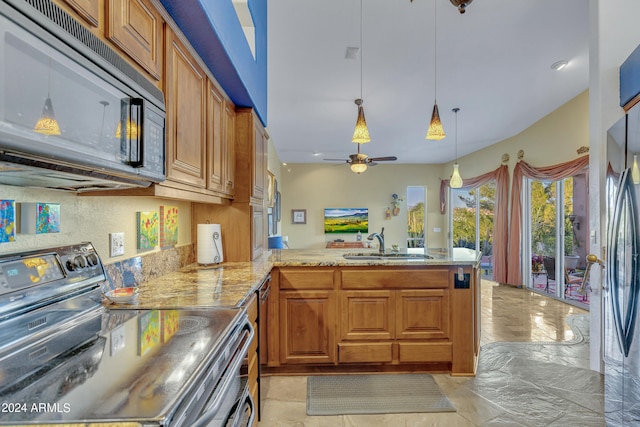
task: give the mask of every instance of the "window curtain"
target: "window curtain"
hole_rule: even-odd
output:
[[[589,156],[587,155],[574,160],[551,166],[536,168],[523,161],[519,161],[514,168],[511,204],[511,212],[509,230],[509,239],[507,261],[507,277],[505,283],[516,286],[523,286],[521,258],[521,246],[522,238],[521,234],[523,217],[522,212],[522,199],[523,177],[539,180],[551,180],[555,181],[575,175],[588,166],[589,162]]]
[[[507,258],[508,228],[508,202],[509,174],[507,165],[502,165],[495,170],[473,178],[467,178],[463,179],[463,189],[473,189],[493,180],[496,180],[496,189],[494,209],[493,250],[494,276],[494,280],[501,283],[505,283],[507,279]],[[446,179],[441,181],[440,192],[440,211],[443,215],[446,210],[446,197],[447,189],[450,184],[450,180]]]

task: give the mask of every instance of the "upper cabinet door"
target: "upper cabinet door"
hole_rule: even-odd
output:
[[[141,66],[153,77],[157,80],[161,80],[161,75],[163,59],[163,46],[162,42],[163,20],[160,14],[152,5],[150,0],[108,0],[106,37],[114,43]]]
[[[267,164],[267,137],[264,129],[258,118],[254,116],[254,133],[255,131],[253,150],[254,160],[252,197],[260,201],[264,200],[265,192],[265,188]]]
[[[224,110],[224,99],[213,83],[209,82],[208,95],[207,123],[208,175],[208,188],[218,192],[224,193],[226,185],[224,174],[224,145],[223,132],[226,116]]]
[[[62,2],[67,4],[79,15],[88,23],[93,27],[98,27],[100,18],[100,6],[101,2],[98,0],[62,0]]]
[[[206,75],[181,42],[171,31],[167,30],[167,57],[165,85],[165,95],[167,99],[167,177],[172,180],[201,188],[206,188],[206,142],[207,80]]]

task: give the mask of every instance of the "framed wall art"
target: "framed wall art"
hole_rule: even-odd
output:
[[[291,210],[292,220],[292,224],[306,224],[307,217],[306,213],[306,209],[293,209]]]

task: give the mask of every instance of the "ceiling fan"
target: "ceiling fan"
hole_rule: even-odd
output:
[[[362,144],[357,144],[358,146],[357,154],[353,154],[349,155],[349,160],[339,159],[323,159],[326,161],[343,161],[350,165],[352,171],[358,174],[366,171],[368,165],[374,166],[380,161],[394,161],[398,158],[394,156],[381,157],[369,158],[368,154],[360,153],[360,145]]]

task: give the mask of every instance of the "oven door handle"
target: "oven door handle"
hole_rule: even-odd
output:
[[[214,418],[221,406],[225,395],[236,375],[226,375],[222,384],[213,401],[211,406],[196,422],[192,427],[198,427],[205,426]],[[246,323],[242,329],[248,330],[249,337],[244,343],[241,349],[234,356],[235,359],[232,365],[226,372],[235,372],[239,371],[245,357],[243,356],[247,353],[255,334],[254,330],[250,323]],[[237,354],[244,355],[241,357],[236,357]]]
[[[255,405],[251,396],[247,391],[241,400],[238,405],[238,409],[234,420],[230,427],[243,427],[252,426],[253,424],[256,412],[255,409]],[[239,423],[243,421],[242,413],[243,414],[242,410],[247,404],[250,409],[250,416],[247,423],[243,425]],[[225,426],[228,425],[229,417],[226,421]]]

